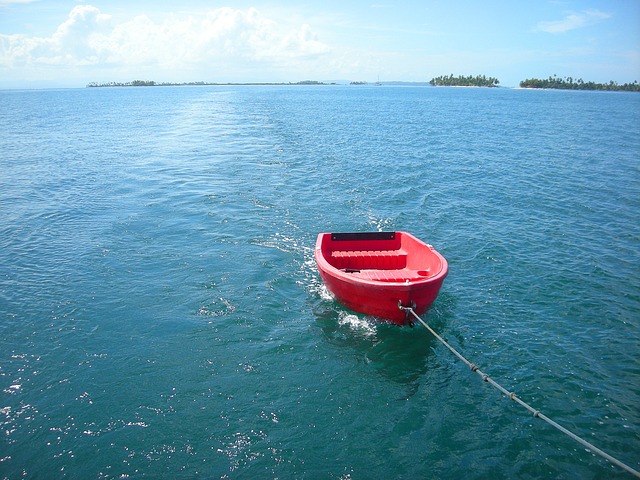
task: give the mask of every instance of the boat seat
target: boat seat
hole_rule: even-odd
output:
[[[387,251],[333,251],[331,254],[332,264],[339,269],[367,269],[390,270],[396,270],[405,268],[407,261],[407,254],[401,250],[391,250]]]
[[[420,274],[416,271],[404,269],[399,269],[397,270],[363,270],[353,274],[363,279],[368,280],[387,282],[401,282],[421,280],[425,278],[425,276]]]

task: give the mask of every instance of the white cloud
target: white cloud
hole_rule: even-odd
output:
[[[38,0],[0,0],[0,7],[11,6],[9,5],[18,4],[22,4],[31,3]]]
[[[536,30],[551,33],[563,33],[572,30],[592,25],[600,21],[605,20],[611,17],[611,14],[592,9],[577,13],[569,13],[564,19],[556,21],[552,21],[538,22]]]
[[[91,66],[115,70],[124,67],[146,67],[160,69],[186,69],[211,65],[222,68],[235,62],[281,65],[294,61],[316,58],[327,53],[330,47],[319,41],[309,25],[285,25],[265,17],[256,9],[240,10],[226,7],[212,10],[201,16],[170,16],[159,23],[143,15],[116,24],[110,15],[101,13],[98,8],[87,5],[75,7],[51,36],[45,38],[22,35],[0,35],[0,69],[27,66],[31,68],[49,66],[74,67]]]

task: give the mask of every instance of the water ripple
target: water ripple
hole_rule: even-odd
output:
[[[532,404],[631,463],[639,447],[640,367],[637,358],[640,299],[639,97],[608,92],[534,92],[525,90],[291,86],[73,90],[2,92],[0,151],[0,349],[0,477],[68,475],[75,478],[144,476],[316,478],[365,478],[374,470],[379,478],[608,477],[616,473],[607,464],[571,446],[486,388],[421,329],[403,329],[346,311],[331,298],[316,272],[313,250],[318,231],[407,229],[435,246],[449,259],[450,273],[428,320],[452,345]]]

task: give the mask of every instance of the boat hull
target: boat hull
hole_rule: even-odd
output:
[[[436,299],[448,271],[447,261],[433,247],[405,232],[363,232],[361,233],[322,233],[318,235],[315,251],[315,257],[320,275],[326,287],[339,303],[351,310],[387,320],[400,325],[412,323],[406,312],[399,308],[399,304],[403,306],[412,306],[417,315],[425,314]]]

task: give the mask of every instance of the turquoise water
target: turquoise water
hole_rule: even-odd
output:
[[[531,478],[629,478],[623,472],[525,411],[471,372],[423,328],[400,328],[347,312],[328,297],[315,270],[313,248],[318,231],[407,230],[436,247],[449,261],[449,276],[426,320],[449,342],[494,379],[556,421],[638,470],[640,463],[640,95],[625,93],[407,87],[236,87],[232,86],[0,91],[0,478],[296,478],[300,479]]]

